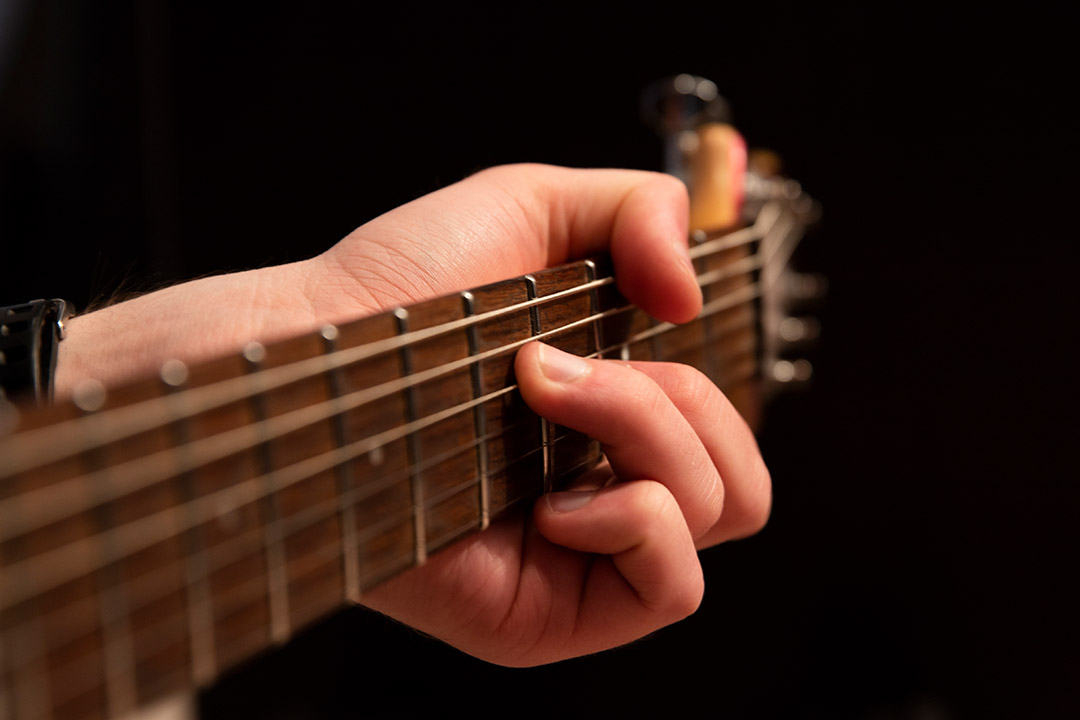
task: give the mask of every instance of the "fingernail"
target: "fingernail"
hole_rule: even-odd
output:
[[[549,493],[545,496],[549,507],[552,511],[558,514],[567,513],[582,507],[591,501],[596,495],[595,491],[582,492],[580,491],[563,492]]]
[[[538,357],[541,370],[546,377],[553,381],[563,383],[573,381],[584,375],[588,369],[588,363],[583,359],[574,355],[561,351],[549,346],[541,344],[539,348]]]

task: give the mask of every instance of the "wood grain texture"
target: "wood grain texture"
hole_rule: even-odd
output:
[[[105,428],[115,408],[168,407],[170,420],[0,480],[0,511],[32,508],[34,493],[70,481],[78,510],[9,537],[0,533],[0,566],[5,584],[15,577],[45,584],[0,594],[0,635],[4,643],[3,684],[11,717],[91,717],[146,704],[173,691],[210,683],[217,675],[401,571],[505,513],[532,501],[549,481],[558,486],[603,458],[599,443],[570,429],[546,424],[526,406],[517,391],[512,364],[518,345],[541,332],[549,343],[577,355],[686,362],[737,389],[756,368],[755,306],[745,303],[676,328],[661,324],[629,305],[611,281],[588,285],[611,276],[610,261],[600,259],[551,269],[281,342],[253,354],[223,358],[189,369],[182,383],[154,378],[108,391],[102,409],[89,413],[70,404],[24,412],[19,432],[46,427],[64,433]],[[140,487],[112,468],[152,457],[166,480]],[[695,266],[702,274],[745,258],[750,249],[737,249],[697,259]],[[20,572],[59,551],[76,573]],[[704,288],[706,303],[754,281],[742,274]],[[307,363],[317,370],[268,386],[270,373]],[[193,461],[198,447],[231,435],[236,446]],[[159,518],[145,543],[129,530],[148,517]],[[379,347],[340,367],[330,361],[341,352]],[[414,342],[408,333],[449,324],[453,329]],[[196,391],[222,398],[194,411],[189,399]],[[509,308],[507,312],[464,325],[463,318]]]

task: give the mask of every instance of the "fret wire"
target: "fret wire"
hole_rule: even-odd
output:
[[[263,551],[261,533],[257,528],[244,535],[232,538],[226,543],[212,548],[215,562],[206,564],[206,576]],[[283,536],[288,537],[327,520],[337,512],[338,502],[327,500],[287,519],[283,525]],[[159,590],[158,594],[143,598],[143,602],[132,607],[133,612],[143,609],[176,589],[162,584],[155,573],[170,575],[167,567],[146,574],[128,583],[131,596],[146,595],[136,585],[142,585]],[[384,528],[400,524],[411,519],[411,510],[406,510],[368,527],[357,538],[358,542],[364,542],[382,532]],[[73,608],[70,604],[37,619],[51,623],[54,636],[59,631],[55,623],[69,616]],[[68,623],[71,629],[52,644],[55,649],[84,635],[86,629],[76,623]],[[213,600],[220,615],[226,616],[243,606],[231,607],[228,599],[235,589],[230,589]],[[368,496],[389,485],[382,482],[379,488],[362,493],[357,490],[346,501],[354,507]],[[456,453],[459,449],[451,449],[432,459],[428,464],[435,465]],[[76,602],[75,608],[82,604],[96,604],[96,598],[90,597]],[[445,498],[445,493],[428,501],[429,508]],[[262,587],[264,581],[254,577],[246,583]],[[511,465],[539,451],[533,450],[514,460]],[[469,486],[469,482],[451,489],[451,494]],[[399,480],[406,476],[406,471],[392,474]],[[208,609],[212,600],[207,598],[205,603]]]
[[[224,616],[241,608],[250,606],[253,601],[266,597],[263,589],[264,581],[260,578],[252,578],[239,586],[232,588],[224,594],[225,602],[221,603]],[[153,638],[154,643],[150,645],[150,651],[142,657],[150,658],[172,647],[178,639],[179,632],[174,631],[172,635],[162,632],[160,628],[165,625],[183,625],[183,621],[177,622],[175,617],[167,617],[157,621],[144,630],[146,635]],[[87,673],[71,672],[71,668],[82,664],[83,656],[71,661],[54,671],[59,675],[67,672],[74,677],[83,678]],[[85,685],[81,688],[77,684],[65,683],[73,689],[83,692],[99,685]],[[329,553],[323,548],[320,552],[328,557],[335,557],[338,553],[336,545],[331,544],[335,553]],[[312,559],[309,552],[308,557],[299,559],[307,560],[309,565],[315,565],[319,558]],[[65,701],[78,696],[79,692],[68,692]],[[257,632],[260,638],[265,638],[265,630],[260,628]],[[232,599],[231,607],[228,601],[232,595],[241,595],[240,599]],[[62,647],[59,643],[53,647]],[[181,672],[181,668],[174,672]]]
[[[342,549],[342,572],[345,600],[355,604],[360,602],[360,568],[359,547],[356,542],[356,515],[353,506],[342,502],[339,519]],[[335,466],[335,477],[338,495],[343,499],[356,485],[355,473],[351,463],[341,463]],[[332,415],[334,440],[339,450],[348,445],[347,431],[344,411],[340,408]],[[329,367],[326,374],[328,390],[332,399],[337,401],[342,395],[343,382],[340,367]],[[339,332],[334,325],[326,325],[321,331],[324,355],[331,356],[337,351]]]
[[[426,534],[426,523],[422,509],[424,502],[424,492],[419,471],[414,469],[420,457],[419,438],[415,432],[410,432],[405,435],[410,471],[410,494],[413,511],[413,533],[415,565],[420,566],[426,562],[427,555]],[[409,426],[417,422],[417,412],[416,385],[409,384],[405,390],[406,419]],[[400,348],[402,377],[412,376],[412,353],[411,346],[405,345]],[[399,335],[408,334],[408,311],[402,307],[394,311],[397,321]]]
[[[172,459],[169,451],[148,456],[114,467],[111,473],[114,479],[125,466],[129,467],[132,477],[140,482],[132,482],[125,492],[131,492],[165,479],[198,465],[215,461],[231,454],[255,446],[252,440],[256,434],[249,426],[198,441],[200,448],[209,445],[214,452],[201,453],[193,466],[182,465],[162,475],[162,461]],[[261,434],[276,437],[329,417],[333,410],[325,407],[328,403],[320,403],[305,409],[279,416],[268,422],[281,425],[276,433],[272,433],[263,428]],[[757,286],[746,286],[739,291],[719,298],[707,304],[702,312],[702,316],[723,310],[754,298],[759,290]],[[529,337],[480,354],[474,359],[481,359],[525,344],[535,339],[542,339],[584,324],[594,318],[584,318],[551,331],[546,332],[536,338]],[[61,487],[66,483],[58,483],[53,486],[37,490],[32,493],[40,495],[50,491],[48,504],[38,503],[33,506],[43,514],[50,510],[66,510],[69,514],[78,510],[68,510],[63,505],[66,496],[54,490]],[[400,438],[407,434],[409,426],[403,426],[368,438],[354,445],[363,447],[362,452],[367,452],[374,447]],[[5,519],[6,524],[15,526],[0,525],[12,537],[29,530],[23,520],[24,516],[12,514],[10,521]],[[661,323],[631,338],[632,342],[652,337],[656,333],[664,332],[675,326],[669,323]],[[372,389],[382,391],[379,396],[384,396],[399,388],[404,383],[389,382]],[[424,427],[464,408],[460,407],[449,413],[445,412],[418,421]],[[597,317],[608,317],[634,307],[625,306],[600,313]],[[485,401],[517,388],[512,386],[485,396]],[[364,390],[341,399],[363,396],[363,401],[369,401],[370,391]],[[77,478],[67,482],[74,485],[94,479],[92,475],[81,479]],[[66,514],[55,514],[41,521],[47,523],[63,518]],[[288,417],[300,415],[304,421],[283,423]],[[469,357],[450,364],[456,367],[469,362]],[[233,491],[239,494],[243,483],[221,492]],[[363,402],[348,402],[347,407],[356,407]],[[237,435],[243,442],[233,443]],[[419,373],[411,377],[421,377],[425,373]]]
[[[14,687],[15,683],[11,680],[9,680],[7,654],[3,635],[0,633],[0,720],[7,720],[7,718],[14,717],[14,708],[12,704],[12,699],[7,690],[8,687]]]
[[[252,578],[224,593],[225,600],[219,603],[219,608],[224,616],[248,606],[254,601],[263,597],[262,587],[263,581],[258,578]],[[295,559],[289,565],[301,561],[307,566],[294,574],[296,578],[300,579],[315,571],[327,561],[338,558],[341,552],[336,543],[330,542],[319,548],[314,549]],[[174,617],[167,617],[157,621],[144,630],[156,641],[147,657],[150,657],[170,647],[177,639],[161,632],[160,627],[167,624],[178,625],[184,622],[177,623]],[[57,674],[61,675],[73,665],[81,662],[81,659],[67,663],[56,670]],[[453,532],[455,535],[476,527],[470,523]],[[456,493],[471,484],[471,482],[453,489]],[[398,515],[398,522],[407,521],[407,516]],[[258,636],[262,639],[263,633],[259,629]],[[54,648],[63,645],[57,644]]]
[[[239,586],[232,588],[218,598],[218,605],[222,615],[226,616],[250,604],[253,598],[247,597],[245,588],[260,588],[255,598],[263,597],[261,590],[264,581],[258,578],[252,578]],[[327,560],[340,557],[341,551],[335,542],[329,542],[322,547],[308,552],[290,561],[290,567],[299,562],[303,562],[308,566],[306,570],[302,570],[298,577],[302,577],[311,572]],[[472,482],[467,482],[455,487],[429,500],[429,507],[454,494],[466,489]],[[337,511],[333,501],[325,501],[321,507],[323,511],[318,518],[307,518],[312,522],[317,522],[333,515]],[[494,510],[493,515],[503,512],[517,503],[533,497],[533,493],[527,493],[505,503],[502,507]],[[386,519],[382,524],[396,525],[408,521],[410,514],[405,512]],[[566,477],[589,465],[592,460],[586,460],[561,474],[560,477]],[[451,535],[460,535],[469,529],[475,529],[475,525],[469,523],[459,529],[449,531],[440,541]],[[56,643],[53,647],[58,647],[79,637],[73,636]],[[729,380],[735,382],[752,376],[752,372]],[[256,553],[260,552],[259,543],[250,543],[256,546],[251,552]],[[301,531],[302,527],[292,528],[292,532]],[[539,448],[525,455],[534,454],[540,450]],[[79,602],[92,602],[91,598]],[[29,664],[33,659],[21,663]],[[154,625],[161,624],[166,621],[160,621]],[[408,559],[411,565],[411,555]]]
[[[214,648],[213,600],[209,586],[205,547],[197,525],[192,502],[197,496],[194,475],[190,470],[179,474],[178,483],[191,529],[180,534],[181,544],[185,551],[184,570],[190,635],[189,650],[191,657],[191,676],[197,686],[206,686],[216,677],[217,671]],[[163,371],[162,378],[174,401],[183,404],[184,396],[181,391],[186,382],[187,372],[185,367],[182,372],[170,374]],[[170,425],[175,440],[178,454],[183,455],[187,450],[191,440],[189,421],[183,417]]]
[[[78,419],[66,421],[44,428],[27,431],[14,436],[0,438],[0,449],[9,456],[6,467],[0,470],[0,477],[8,477],[40,465],[38,457],[47,457],[53,461],[153,429],[176,419],[163,414],[167,411],[156,398],[105,411],[112,423],[112,428],[100,427],[92,441],[83,440],[88,434]],[[584,285],[535,300],[492,310],[477,316],[454,321],[342,350],[330,358],[312,358],[262,371],[263,387],[268,391],[311,377],[327,370],[327,363],[333,367],[343,367],[466,327],[470,324],[484,321],[529,308],[532,304],[546,302],[588,290]],[[242,377],[228,379],[188,390],[191,415],[197,415],[249,397],[249,388]],[[71,433],[73,437],[60,444],[55,437],[62,433]],[[614,283],[613,277],[596,281],[600,286]]]
[[[262,491],[258,499],[260,515],[263,522],[268,610],[271,620],[270,629],[272,642],[284,643],[291,634],[289,618],[288,591],[283,541],[280,536],[279,513],[276,494],[279,489],[276,479],[269,442],[273,439],[266,426],[268,417],[265,390],[259,381],[258,373],[266,351],[260,343],[250,343],[243,352],[254,389],[249,398],[249,404],[255,419],[254,425],[257,442],[254,447],[257,466],[262,475],[255,480]]]
[[[44,665],[44,657],[42,624],[40,616],[35,616],[30,620],[25,620],[5,631],[11,640],[12,653],[6,659],[5,673],[14,680],[17,673],[36,662],[39,666]],[[51,678],[47,668],[39,668],[36,674],[41,678],[39,682],[29,681],[11,685],[12,689],[9,703],[13,717],[47,717],[50,713],[51,702],[50,685]],[[90,598],[96,602],[97,597]]]
[[[320,511],[320,507],[311,508],[315,512],[304,513],[297,517],[302,522],[297,522],[291,521],[295,518],[290,518],[285,527],[284,525],[285,534],[291,534],[310,526],[313,522],[317,522],[325,519],[328,515]],[[199,505],[213,508],[211,514],[202,521],[211,521],[216,515],[213,509],[218,504],[214,495],[205,499]],[[238,559],[234,556],[230,556],[223,562],[214,562],[212,566],[208,567],[207,572],[213,572]],[[436,464],[455,454],[460,451],[460,447],[443,452],[441,457],[437,457],[433,459],[431,464]],[[382,488],[380,487],[368,492],[362,493],[358,492],[354,493],[353,497],[346,500],[351,504],[354,504],[371,492],[377,492]],[[483,398],[483,402],[486,402],[494,396],[500,396],[513,390],[513,388],[506,388],[489,395]],[[526,453],[522,458],[518,458],[513,461],[511,465],[540,450],[541,448]],[[521,422],[504,430],[502,434],[521,426]],[[607,348],[593,354],[593,356],[601,356],[611,348]],[[358,457],[369,449],[361,448],[361,452],[356,452],[353,457]],[[309,473],[322,472],[323,467],[315,467]],[[160,522],[153,522],[154,527],[167,525]],[[220,547],[214,547],[212,551],[220,555]],[[144,544],[151,544],[159,540],[153,539]],[[215,494],[223,494],[230,489],[220,491]],[[138,552],[139,547],[131,550],[131,553]],[[233,539],[241,542],[245,542],[243,538],[239,539]],[[655,331],[659,328],[650,328],[650,331]],[[233,504],[238,505],[243,504],[243,501]],[[394,475],[401,475],[404,473],[400,472]],[[330,514],[334,513],[333,506]],[[329,506],[333,503],[325,503]],[[718,304],[714,301],[713,305]],[[381,487],[389,487],[388,485]],[[150,601],[157,598],[152,598]]]
[[[715,352],[713,350],[716,342],[714,329],[716,318],[710,315],[703,318],[703,328],[704,342],[706,350],[704,354],[705,372],[710,377],[715,377],[718,369],[718,363]],[[696,233],[691,236],[691,250],[696,242],[704,242],[704,238],[699,238]],[[703,298],[703,302],[707,302],[708,294],[704,286],[702,292]],[[707,263],[703,263],[703,267],[707,267]],[[697,270],[695,265],[695,275],[697,275]]]
[[[658,327],[656,328],[652,328],[648,333],[649,335],[656,334],[656,332],[660,332],[670,328],[664,327]],[[444,536],[444,537],[457,534],[465,530],[460,531],[451,531]],[[519,499],[507,504],[509,506],[517,502],[522,499]],[[592,296],[595,297],[595,288],[592,292]],[[595,300],[593,300],[593,307],[595,307]],[[560,330],[566,329],[568,328],[557,328]],[[712,307],[718,307],[718,305],[712,305]],[[442,537],[439,541],[442,542]],[[596,326],[594,322],[594,329]],[[302,559],[301,557],[297,559]],[[599,343],[596,344],[599,345]],[[596,354],[599,355],[599,353]]]
[[[540,441],[543,449],[542,472],[545,492],[551,492],[551,474],[553,466],[553,460],[550,442],[551,433],[552,429],[548,420],[540,415],[539,420]],[[538,338],[542,332],[540,325],[539,307],[533,304],[530,308],[530,322],[532,338]],[[524,276],[528,299],[533,300],[538,297],[536,280],[533,275],[529,274]]]
[[[358,454],[369,451],[376,446],[398,439],[410,431],[411,426],[403,426],[366,439],[354,444],[345,459],[350,459]],[[246,497],[255,494],[247,483],[242,483],[213,494],[214,498],[221,496],[227,506],[238,506],[246,502]],[[466,408],[460,406],[419,421],[416,427],[421,428],[442,420]],[[731,296],[726,296],[712,302],[703,310],[703,314],[722,310],[737,303],[726,300]],[[672,324],[660,324],[638,335],[631,340],[635,341],[672,328]],[[9,585],[19,588],[28,593],[35,584],[27,572],[27,576],[24,583],[10,583]],[[484,403],[514,389],[516,386],[497,391],[484,397]],[[160,532],[168,529],[168,525],[158,522],[150,526]],[[279,479],[278,487],[285,487],[299,480],[284,482]],[[584,321],[578,321],[558,330],[564,330],[579,324]],[[66,549],[62,547],[50,553],[55,555]],[[734,298],[743,303],[747,298]],[[747,295],[747,288],[743,288],[742,295]],[[528,337],[519,344],[530,341]],[[50,563],[50,567],[56,568],[56,564]],[[468,403],[467,407],[472,407],[474,403]],[[128,525],[139,525],[137,521]],[[216,514],[212,509],[212,516]],[[297,463],[302,466],[306,463]],[[119,528],[113,531],[120,532]]]
[[[43,457],[53,461],[88,450],[96,444],[105,444],[161,426],[174,419],[162,416],[166,409],[157,398],[102,412],[112,424],[108,432],[88,440],[93,433],[84,432],[88,424],[81,419],[74,419],[0,439],[0,448],[8,459],[1,478],[13,475],[39,465]],[[615,283],[614,277],[607,277],[549,295],[425,329],[342,350],[328,361],[335,367],[344,367],[374,356],[482,322]],[[248,389],[242,378],[232,378],[188,391],[191,414],[197,414],[247,398]],[[740,245],[754,243],[769,226],[761,220],[772,205],[766,204],[754,225],[722,236],[690,250],[692,257],[714,254]],[[271,390],[325,371],[327,359],[311,358],[264,371],[264,389]],[[56,442],[57,435],[66,433],[72,435],[60,443]]]
[[[222,501],[221,496],[229,493],[234,488],[226,488],[192,503],[193,508],[206,507],[211,509],[205,516],[195,515],[188,517],[189,527],[177,531],[182,532],[214,520],[218,515],[218,509],[222,504],[232,507],[257,501],[255,493],[249,493],[242,498]],[[405,468],[382,478],[377,482],[354,488],[345,499],[350,505],[354,505],[408,477],[409,470]],[[308,528],[316,522],[328,519],[333,513],[321,513],[321,506],[315,506],[284,521],[283,529],[286,536]],[[334,462],[347,462],[369,451],[365,446],[344,459],[326,453],[315,460],[330,457],[329,462],[301,469],[299,480],[324,471]],[[224,560],[220,559],[222,548],[220,544],[209,549],[217,560],[206,565],[206,574],[211,574],[241,559],[247,555],[227,555]],[[434,466],[453,456],[469,445],[444,451],[421,464],[421,470]],[[251,544],[261,546],[259,529],[254,529],[230,541],[236,545]],[[165,510],[150,518],[144,518],[148,528],[163,528],[168,525],[161,516],[174,514],[174,510]],[[166,538],[166,533],[146,540],[132,554]],[[514,389],[506,388],[484,397],[483,402],[509,393]],[[525,423],[514,423],[499,433],[504,434],[523,427]],[[511,465],[537,451],[533,450],[513,460]],[[256,477],[247,481],[249,487],[254,487]],[[335,501],[326,501],[325,506],[336,507]],[[362,542],[366,538],[362,532],[356,540]],[[490,433],[486,439],[497,436]],[[56,562],[49,562],[50,567],[54,566]],[[52,588],[46,586],[41,592]]]
[[[315,550],[308,554],[319,556],[309,564],[315,567],[321,562],[332,559],[338,551],[336,544],[330,543],[322,549]],[[257,629],[245,636],[232,642],[230,647],[245,647],[249,645],[258,643],[263,637],[262,631]],[[468,523],[443,535],[440,540],[445,541],[463,535],[477,528],[472,523]],[[503,505],[497,512],[504,512],[530,496],[526,495],[508,502]],[[398,565],[408,565],[412,560],[412,556],[404,556],[396,561],[387,564],[392,567]],[[84,661],[80,660],[72,661],[69,665]],[[230,646],[226,646],[223,651],[228,651]],[[304,608],[301,606],[298,610],[302,612]]]
[[[255,577],[219,595],[216,601],[216,609],[223,618],[250,604],[254,600],[266,596],[262,593],[263,579]],[[289,568],[302,561],[309,567],[297,573],[289,573],[297,580],[316,569],[323,559],[340,558],[342,553],[335,542],[329,542],[322,549],[308,552],[289,562]],[[327,500],[305,512],[306,518],[294,517],[289,520],[302,520],[302,522],[293,522],[289,534],[301,531],[332,516],[336,511],[336,502]],[[427,499],[424,510],[430,509],[446,499],[470,487],[476,480],[469,480]],[[244,555],[234,555],[219,563],[211,571],[217,570],[244,558],[262,552],[262,543],[257,541],[244,543],[249,546]],[[408,521],[412,514],[407,511],[385,519],[379,525],[396,525]],[[83,635],[70,632],[67,637],[62,637],[60,641],[54,642],[53,649],[75,640]],[[53,612],[62,618],[72,610],[71,605]],[[365,540],[379,529],[375,526],[364,533],[360,540]],[[93,603],[95,598],[83,598],[77,604]],[[151,597],[141,608],[155,601],[160,597]],[[349,501],[354,505],[364,499],[360,497]],[[258,589],[258,594],[251,595],[246,589]],[[166,622],[159,619],[151,628]],[[258,535],[258,531],[252,531],[249,535]],[[445,455],[451,455],[456,451],[448,451]],[[239,599],[233,597],[230,603],[230,597],[240,595]],[[165,593],[171,592],[171,588],[166,588]],[[533,451],[518,460],[530,455]],[[42,618],[48,620],[50,616]]]
[[[592,323],[593,335],[593,349],[598,351],[604,346],[603,335],[603,328],[600,320],[596,320]],[[587,284],[593,284],[597,279],[598,272],[595,261],[588,259],[583,262],[586,270]],[[590,315],[595,317],[600,311],[599,304],[599,300],[597,288],[593,287],[589,293]]]
[[[476,405],[474,409],[474,435],[479,441],[476,448],[478,483],[479,528],[482,530],[487,528],[490,522],[490,479],[488,473],[488,449],[486,441],[487,431],[487,415],[484,405]],[[482,363],[478,361],[470,364],[470,371],[473,399],[482,396]],[[473,324],[467,327],[467,336],[470,358],[479,353],[479,325]],[[475,316],[475,298],[472,292],[466,291],[461,293],[466,318]]]
[[[663,331],[668,328],[661,327],[657,327],[652,329],[648,334],[654,334]],[[595,300],[595,287],[591,292],[592,297],[591,297],[593,309],[596,305]],[[455,535],[468,529],[468,527],[460,531],[450,531],[449,535]],[[517,502],[516,500],[507,504],[508,506],[513,504],[513,502]],[[567,329],[565,328],[558,328],[559,331]],[[326,554],[326,550],[324,548],[322,553]],[[597,341],[597,348],[601,344]],[[334,550],[337,552],[337,548],[335,546]],[[596,326],[594,323],[594,332]],[[442,536],[446,538],[446,535]]]
[[[129,610],[125,596],[120,563],[131,555],[124,555],[115,538],[106,530],[114,525],[111,507],[101,499],[109,482],[108,471],[102,457],[105,448],[97,448],[85,456],[85,463],[103,475],[103,482],[86,486],[96,501],[92,504],[91,518],[98,529],[94,536],[99,564],[94,570],[93,581],[97,594],[101,639],[101,666],[97,669],[104,673],[106,706],[110,714],[119,715],[132,711],[137,706],[137,689],[135,685],[133,649]],[[95,411],[85,411],[88,416],[94,417]]]

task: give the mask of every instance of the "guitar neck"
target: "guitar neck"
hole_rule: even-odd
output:
[[[692,253],[706,303],[699,319],[678,327],[654,321],[621,297],[606,260],[587,260],[391,311],[266,347],[252,343],[242,354],[190,368],[166,362],[159,377],[116,389],[85,385],[71,402],[22,412],[0,443],[0,717],[82,717],[125,712],[175,692],[206,685],[222,672],[344,604],[361,601],[365,591],[496,520],[600,461],[597,442],[534,415],[516,392],[512,361],[519,346],[537,339],[581,356],[683,362],[699,368],[735,397],[755,381],[763,359],[759,312],[768,260],[802,228],[791,208],[769,203],[751,227],[700,238]]]

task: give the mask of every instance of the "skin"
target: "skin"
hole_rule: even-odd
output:
[[[705,587],[697,550],[757,532],[767,520],[771,499],[769,476],[750,429],[727,400],[702,374],[684,365],[579,359],[535,342],[519,351],[515,368],[522,395],[536,412],[559,424],[590,434],[602,443],[608,462],[579,479],[573,488],[541,497],[530,513],[510,517],[432,557],[424,567],[412,570],[365,594],[364,603],[478,657],[504,665],[530,666],[595,652],[629,642],[687,616],[698,607]],[[110,383],[152,372],[170,357],[192,363],[238,349],[252,339],[268,342],[389,308],[515,276],[604,251],[612,253],[620,289],[631,300],[659,319],[685,323],[701,310],[701,298],[686,251],[687,199],[684,185],[666,175],[624,170],[573,170],[534,164],[492,168],[373,219],[321,255],[302,262],[189,282],[73,319],[59,355],[56,392],[63,397],[88,377]]]

